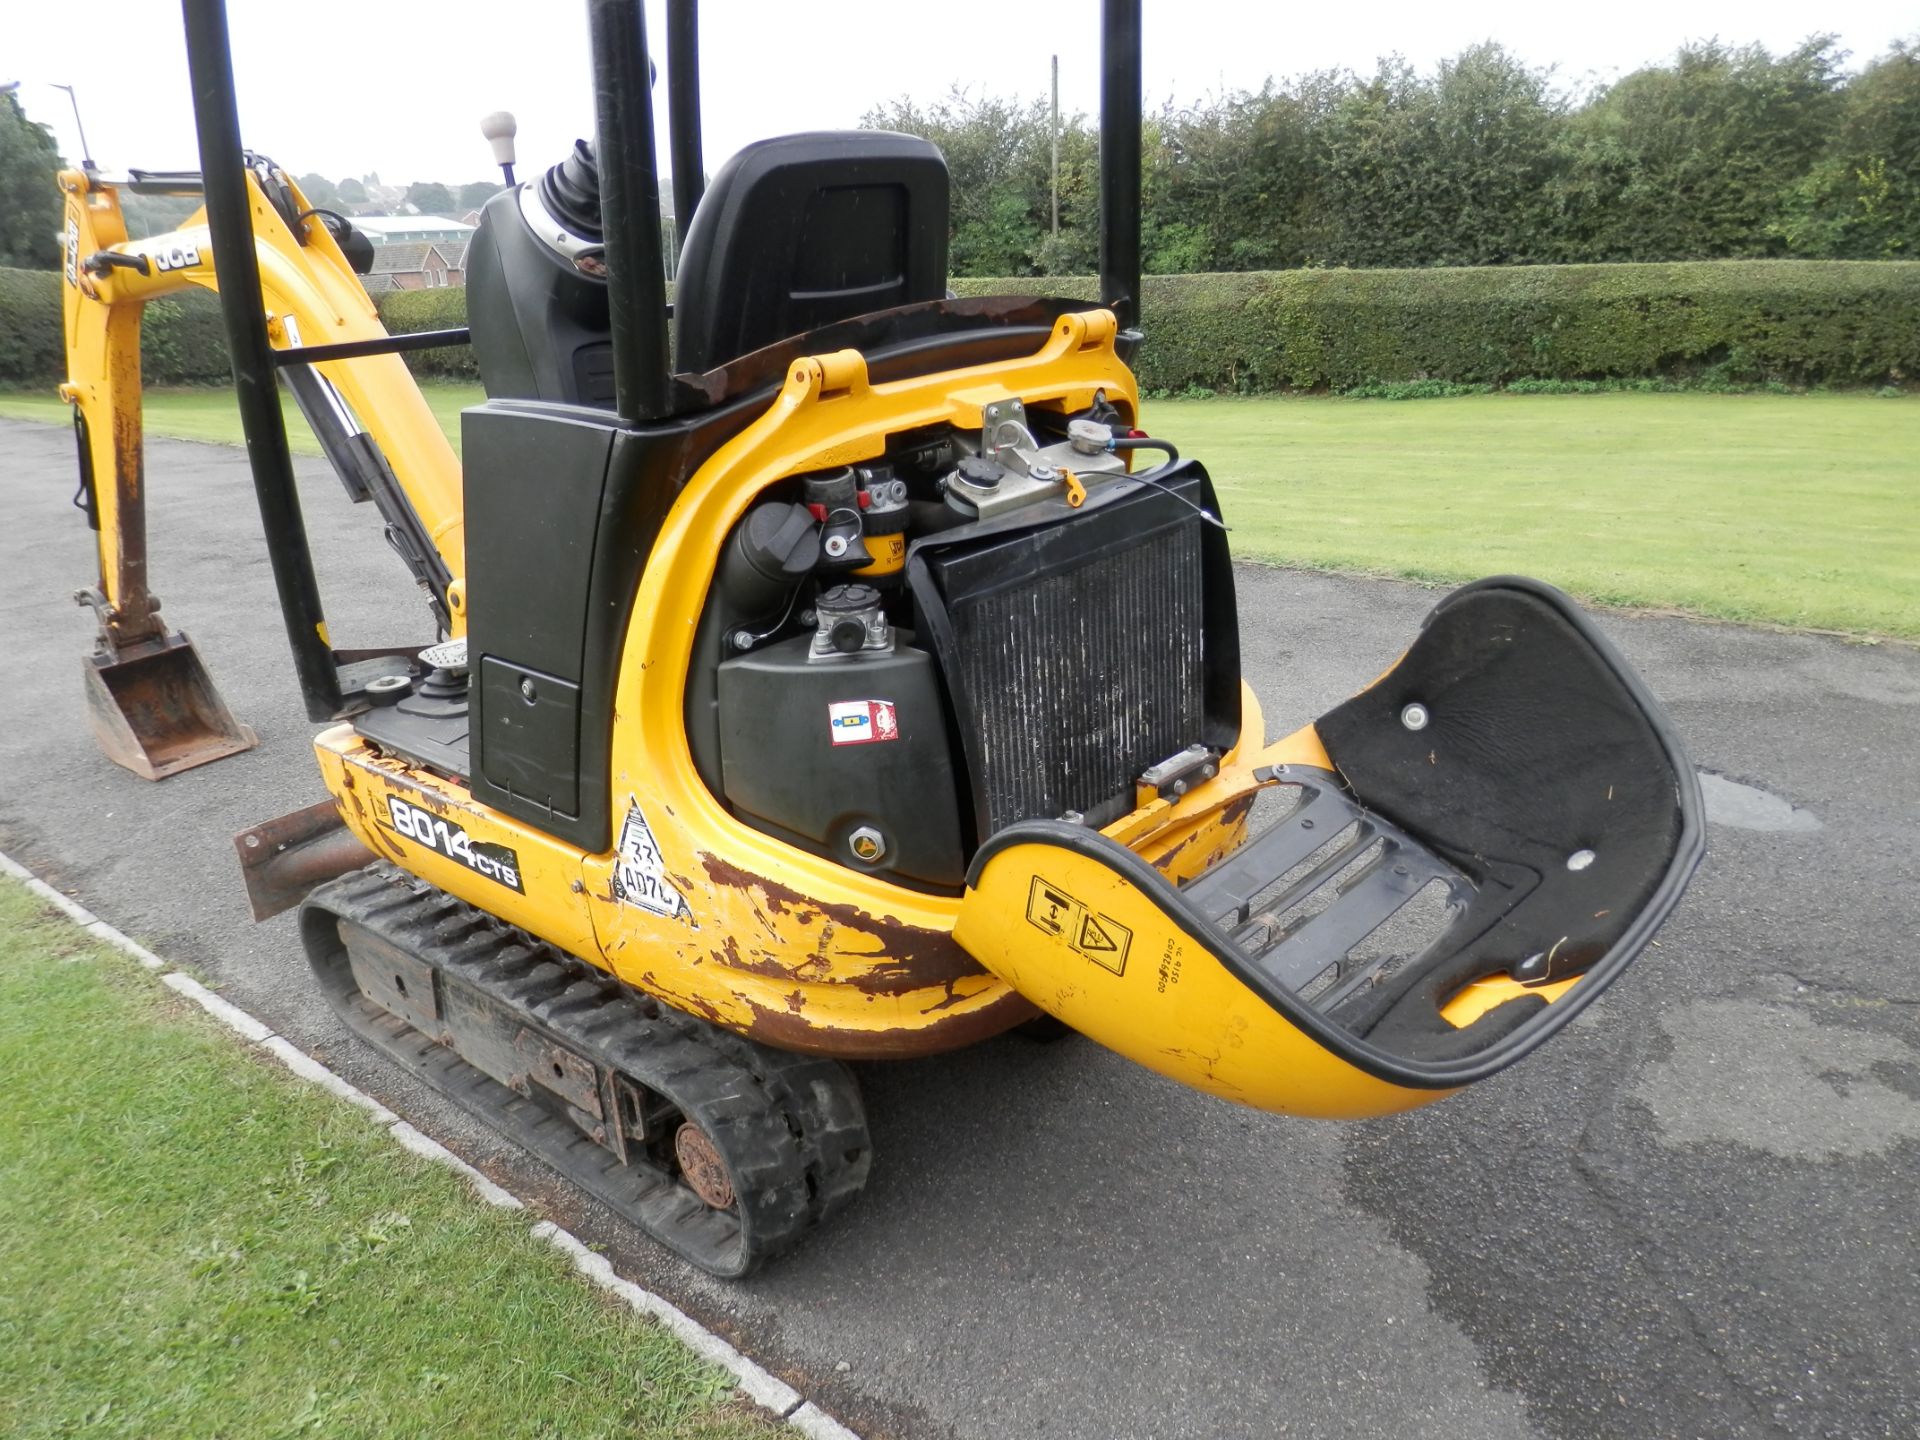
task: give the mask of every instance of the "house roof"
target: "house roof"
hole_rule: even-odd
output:
[[[360,277],[365,290],[371,296],[395,291],[397,287],[393,277],[388,274],[370,273]]]
[[[355,223],[376,243],[404,243],[415,240],[422,235],[452,233],[469,234],[474,227],[460,220],[441,216],[388,216],[359,216]]]
[[[427,254],[433,247],[426,243],[376,245],[370,275],[387,275],[418,272],[423,269]]]

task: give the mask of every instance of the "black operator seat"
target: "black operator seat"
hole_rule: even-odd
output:
[[[947,294],[949,176],[938,147],[919,137],[873,130],[797,134],[750,144],[726,163],[705,192],[686,235],[675,288],[675,371],[700,374],[770,344],[827,324],[906,304],[941,299]]]

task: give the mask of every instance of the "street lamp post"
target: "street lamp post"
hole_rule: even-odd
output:
[[[95,168],[90,153],[79,111],[75,91],[72,85],[47,82],[51,88],[61,89],[68,94],[80,140],[83,153],[82,165],[84,169],[91,171]],[[11,94],[19,90],[23,82],[17,80],[0,83],[0,95]]]
[[[80,116],[75,91],[73,85],[54,82],[47,82],[54,88],[61,89],[68,94],[81,144],[82,152],[82,169],[90,171],[95,168]]]

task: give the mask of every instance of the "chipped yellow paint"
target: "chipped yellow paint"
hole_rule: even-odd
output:
[[[1555,1002],[1579,981],[1579,976],[1542,985],[1524,985],[1503,973],[1472,982],[1454,995],[1439,1012],[1454,1028],[1465,1028],[1506,1001],[1528,995],[1540,997],[1550,1003]]]
[[[694,769],[682,718],[694,627],[723,544],[745,511],[768,487],[792,475],[882,455],[891,435],[941,423],[978,426],[981,404],[1018,395],[1029,409],[1083,410],[1100,390],[1129,418],[1138,413],[1136,384],[1115,351],[1116,326],[1109,311],[1063,316],[1034,354],[909,380],[872,384],[863,357],[851,350],[797,360],[768,410],[690,476],[665,521],[639,588],[620,664],[612,751],[618,759],[611,798],[616,847],[589,856],[475,802],[466,788],[378,755],[342,726],[317,741],[327,781],[361,840],[446,889],[681,1007],[784,1046],[845,1055],[912,1054],[968,1043],[1035,1013],[1004,981],[982,970],[952,936],[960,898],[909,889],[805,852],[747,826],[721,807]],[[1143,852],[1179,879],[1241,842],[1253,781],[1241,758],[1263,745],[1261,708],[1246,691],[1242,738],[1216,778],[1146,822],[1133,821]],[[470,838],[512,848],[527,878],[524,897],[396,834],[383,820],[389,792],[456,819]],[[647,909],[616,894],[617,839],[628,811],[637,809],[657,849],[657,875],[685,903]]]

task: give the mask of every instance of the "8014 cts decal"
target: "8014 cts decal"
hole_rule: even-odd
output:
[[[393,827],[397,833],[519,893],[524,893],[516,854],[510,847],[488,842],[471,840],[463,828],[393,795],[388,795],[388,805]]]

